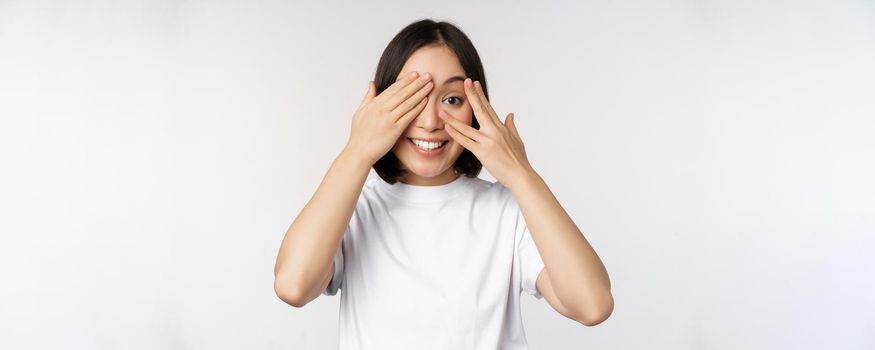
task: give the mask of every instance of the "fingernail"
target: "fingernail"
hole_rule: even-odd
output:
[[[428,81],[430,78],[430,74],[428,73],[423,74],[420,78],[423,81]]]
[[[411,72],[410,76],[411,78],[415,78],[418,74],[416,71],[412,71],[414,72]]]

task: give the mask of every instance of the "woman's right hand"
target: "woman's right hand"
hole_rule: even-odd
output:
[[[368,92],[353,116],[351,132],[346,149],[352,152],[373,165],[391,149],[412,120],[417,116],[427,103],[427,96],[434,84],[431,80],[431,76],[428,72],[421,76],[416,72],[412,72],[393,83],[381,93],[376,96],[376,87],[373,81],[369,82]]]

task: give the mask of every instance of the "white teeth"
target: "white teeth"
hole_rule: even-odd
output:
[[[411,139],[413,143],[417,145],[420,148],[426,150],[431,150],[439,147],[445,143],[447,141],[435,142],[430,142],[422,141],[415,139]]]

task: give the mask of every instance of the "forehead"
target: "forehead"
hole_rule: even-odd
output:
[[[398,77],[402,77],[412,71],[423,73],[427,72],[432,74],[436,81],[446,78],[458,75],[464,76],[465,72],[455,54],[449,48],[444,45],[429,45],[417,49],[407,60],[399,73]]]

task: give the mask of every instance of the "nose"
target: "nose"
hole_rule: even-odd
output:
[[[425,106],[418,116],[416,118],[414,122],[416,127],[421,129],[425,132],[431,133],[436,132],[443,128],[443,120],[438,116],[439,110],[439,104],[433,100],[431,95],[429,95]]]

